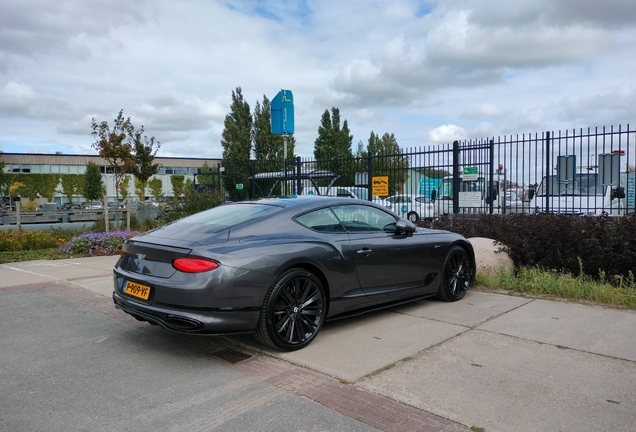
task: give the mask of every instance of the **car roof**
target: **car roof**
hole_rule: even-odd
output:
[[[311,208],[319,205],[323,205],[327,206],[332,205],[361,204],[375,205],[370,201],[347,197],[320,196],[318,195],[297,195],[292,196],[282,196],[278,198],[264,198],[256,200],[236,202],[227,205],[238,205],[248,203],[256,204],[273,205],[288,208]]]

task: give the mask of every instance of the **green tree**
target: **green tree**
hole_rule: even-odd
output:
[[[285,137],[271,133],[271,103],[267,97],[263,96],[262,106],[257,100],[254,110],[253,121],[254,153],[256,161],[272,161],[261,170],[263,171],[279,171],[283,170],[284,146]],[[288,164],[295,156],[295,139],[293,135],[286,136],[287,144],[287,156]]]
[[[201,171],[197,176],[197,184],[202,184],[211,185],[215,183],[215,178],[214,173],[212,169],[209,165],[205,160],[202,166]]]
[[[19,183],[20,185],[16,193],[22,197],[27,198],[31,201],[35,201],[38,196],[38,183],[35,179],[35,174],[16,174],[14,178],[14,184]]]
[[[154,161],[155,156],[160,147],[160,143],[156,141],[154,136],[149,138],[144,135],[145,130],[143,126],[137,130],[133,126],[132,122],[128,122],[126,129],[128,140],[134,152],[134,158],[135,166],[128,171],[134,175],[140,182],[144,184],[144,188],[150,178],[154,175],[158,173],[160,165]]]
[[[6,166],[6,164],[3,159],[0,158],[0,192],[2,196],[8,195],[7,191],[8,191],[9,178],[10,176],[4,171]]]
[[[49,202],[53,202],[53,197],[59,185],[60,181],[60,174],[31,174],[31,176],[34,176],[37,183],[37,190],[39,195],[47,198]]]
[[[15,179],[15,176],[11,176],[9,179],[8,188],[8,193],[10,201],[10,205],[20,194],[21,196],[21,190],[25,185]]]
[[[175,199],[181,196],[184,192],[184,188],[185,176],[183,175],[171,175],[170,180],[172,188],[173,196]]]
[[[134,182],[135,188],[135,192],[141,202],[144,202],[145,200],[146,184],[141,182],[140,180],[135,177]]]
[[[93,162],[88,162],[84,176],[82,191],[84,198],[88,201],[102,200],[105,194],[105,186],[103,182],[101,171],[99,166]]]
[[[122,180],[121,185],[120,183],[120,188],[119,192],[121,193],[122,199],[122,200],[126,200],[129,194],[130,180],[130,176],[126,175]]]
[[[247,183],[249,178],[249,164],[252,147],[252,129],[253,121],[250,111],[249,105],[244,99],[242,93],[241,88],[237,86],[236,91],[232,91],[232,103],[230,109],[230,113],[225,116],[224,126],[221,143],[223,148],[223,162],[226,172],[226,184],[233,189],[234,185]],[[237,201],[246,198],[248,188],[234,192],[233,199]]]
[[[147,182],[151,192],[157,202],[159,201],[161,196],[163,196],[163,183],[161,179],[162,178],[154,177]]]
[[[83,176],[78,175],[74,174],[61,174],[61,182],[62,192],[68,199],[71,204],[73,201],[73,195],[82,195],[82,182]]]
[[[135,159],[133,155],[133,146],[127,139],[129,132],[133,127],[129,116],[125,120],[121,109],[116,119],[114,119],[112,129],[105,120],[98,124],[94,117],[92,120],[92,135],[96,138],[91,147],[97,150],[100,156],[108,162],[113,171],[115,178],[115,188],[117,201],[119,201],[119,194],[120,184],[125,174],[134,170],[136,166]]]
[[[351,148],[353,136],[350,133],[347,120],[345,119],[341,128],[340,123],[340,113],[338,108],[332,107],[331,116],[328,110],[323,113],[318,131],[318,136],[315,141],[314,146],[314,155],[319,168],[331,170],[340,176],[337,184],[344,185],[349,185],[353,184],[354,173],[351,168],[353,156]]]
[[[399,192],[401,187],[408,177],[408,172],[410,164],[408,156],[404,155],[393,133],[386,133],[380,138],[377,134],[372,131],[369,138],[366,151],[360,151],[360,144],[358,152],[364,157],[368,155],[372,155],[373,176],[380,176],[385,175],[389,177],[389,195],[393,195]]]

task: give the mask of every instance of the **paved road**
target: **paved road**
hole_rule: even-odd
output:
[[[0,265],[0,431],[37,430],[329,430],[460,431],[475,426],[494,431],[633,431],[636,423],[636,313],[609,308],[472,291],[459,303],[424,301],[352,319],[327,323],[318,338],[308,348],[292,353],[278,353],[258,344],[252,337],[208,338],[179,335],[136,321],[111,306],[112,268],[116,256],[58,261],[43,261]]]

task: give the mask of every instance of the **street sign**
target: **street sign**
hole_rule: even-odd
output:
[[[482,207],[481,192],[477,191],[475,192],[459,192],[459,207]]]
[[[603,185],[618,185],[618,183],[620,172],[620,153],[612,153],[610,154],[598,154],[598,175],[599,183]]]
[[[464,181],[474,181],[478,180],[478,167],[464,167],[462,173],[462,177]]]
[[[389,192],[388,183],[388,176],[372,176],[372,195],[381,197],[388,196]]]
[[[566,156],[557,156],[556,179],[558,183],[572,183],[576,181],[576,155],[568,155]]]
[[[243,184],[239,183],[240,184],[236,184],[236,189],[238,190],[242,190],[243,188]]]
[[[271,133],[281,135],[294,134],[294,116],[293,95],[290,90],[281,90],[274,98],[271,103]]]

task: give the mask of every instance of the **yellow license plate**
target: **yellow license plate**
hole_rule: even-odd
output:
[[[140,284],[129,281],[127,281],[125,286],[124,293],[141,299],[148,300],[150,292],[150,287]]]

